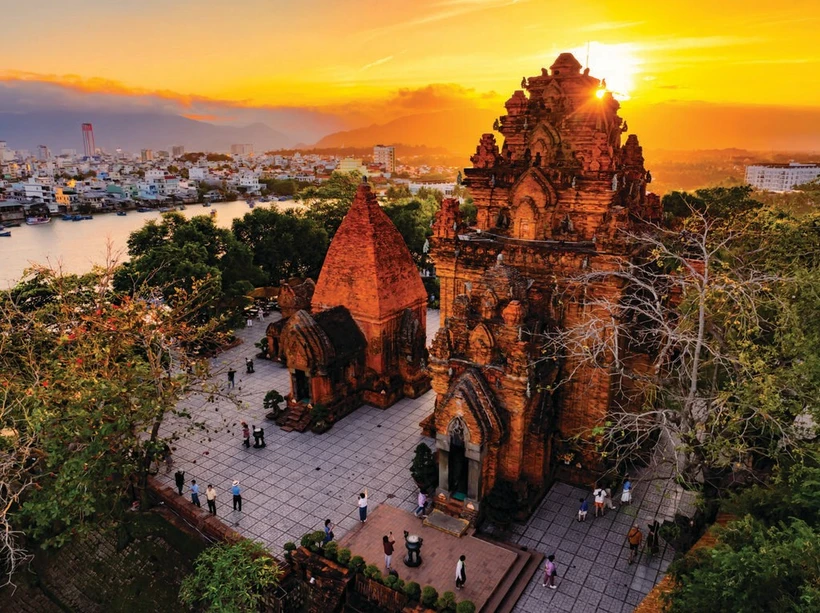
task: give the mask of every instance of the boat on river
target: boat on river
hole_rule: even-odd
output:
[[[137,211],[142,213],[151,211],[154,210],[148,207],[140,207],[137,210]]]
[[[46,224],[51,222],[51,218],[47,216],[31,216],[26,218],[26,225],[41,225]]]
[[[118,216],[125,216],[128,214],[124,211],[119,211],[115,214]]]

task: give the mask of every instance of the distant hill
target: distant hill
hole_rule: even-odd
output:
[[[646,154],[658,149],[687,150],[722,149],[733,147],[761,151],[808,151],[820,149],[820,109],[708,104],[700,102],[672,102],[643,106],[625,101],[620,114],[627,120],[631,132],[638,134]],[[378,143],[390,144],[399,143],[445,148],[454,153],[464,155],[472,153],[482,133],[490,132],[494,117],[504,114],[504,107],[489,111],[476,109],[453,110],[405,116],[390,122],[353,130],[333,133],[323,138],[313,146],[320,148],[347,147],[370,147]],[[499,144],[504,140],[497,133]]]
[[[81,124],[87,122],[93,123],[96,146],[112,152],[116,147],[133,153],[145,148],[157,150],[167,149],[174,145],[184,145],[187,150],[228,151],[232,143],[252,143],[256,151],[261,151],[285,147],[292,144],[287,136],[259,122],[243,127],[221,126],[169,114],[153,113],[84,111],[84,112],[55,110],[25,113],[0,113],[0,139],[6,140],[10,148],[34,151],[39,144],[46,144],[55,154],[64,148],[72,148],[82,153],[83,146]]]
[[[362,128],[334,133],[324,137],[313,146],[317,148],[362,147],[372,148],[375,144],[399,144],[415,146],[422,145],[433,148],[443,148],[455,154],[466,154],[474,151],[482,132],[490,132],[494,118],[503,112],[503,107],[496,111],[491,111],[476,109],[451,110],[405,116],[384,124],[376,124]]]

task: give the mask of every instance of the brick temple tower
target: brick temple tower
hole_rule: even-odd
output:
[[[365,179],[359,186],[352,204],[331,243],[312,297],[310,313],[300,310],[288,320],[281,333],[281,351],[292,374],[293,390],[288,404],[323,404],[331,408],[332,418],[338,418],[363,402],[385,409],[404,396],[415,398],[429,389],[429,379],[424,368],[426,359],[426,309],[427,297],[419,272],[401,235],[379,205]]]
[[[624,232],[642,220],[660,217],[659,199],[645,190],[650,180],[636,135],[621,141],[628,125],[618,116],[619,102],[567,52],[539,75],[525,79],[505,105],[507,112],[493,127],[505,138],[500,150],[493,133],[482,135],[465,178],[478,210],[474,228],[463,224],[456,200],[445,200],[436,217],[431,251],[440,281],[442,326],[433,342],[429,366],[437,399],[433,422],[439,457],[438,505],[469,516],[499,477],[516,483],[531,496],[538,496],[550,482],[557,453],[569,452],[563,441],[587,431],[607,415],[615,388],[606,368],[576,368],[558,347],[545,347],[542,331],[570,326],[591,316],[587,293],[573,289],[571,280],[584,271],[617,270],[619,260],[631,252]],[[581,444],[563,476],[583,483],[595,478],[601,460]],[[597,297],[621,298],[622,287],[609,279],[586,289]],[[571,383],[554,388],[556,380],[573,371]]]

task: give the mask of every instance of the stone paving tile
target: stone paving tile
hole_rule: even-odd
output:
[[[356,499],[365,486],[369,489],[371,511],[382,503],[411,512],[415,506],[416,489],[408,471],[415,447],[421,441],[433,447],[433,441],[422,437],[417,424],[433,410],[434,396],[431,392],[418,399],[403,399],[385,411],[364,405],[324,434],[285,432],[264,419],[263,396],[272,388],[286,394],[290,387],[288,371],[276,363],[255,359],[255,374],[245,374],[244,359],[256,355],[254,344],[264,335],[266,325],[280,316],[276,314],[236,334],[245,342],[212,360],[213,381],[226,393],[228,367],[237,369],[237,384],[232,393],[241,403],[239,409],[227,399],[193,395],[179,403],[209,430],[191,428],[191,422],[171,417],[166,421],[165,432],[188,429],[175,445],[175,466],[203,485],[213,483],[217,490],[218,516],[248,537],[261,541],[277,556],[286,541],[297,541],[308,530],[321,530],[326,517],[334,521],[337,540],[358,526]],[[562,483],[555,484],[525,526],[513,526],[513,541],[548,555],[555,553],[560,575],[557,591],[542,587],[542,572],[536,573],[513,611],[531,613],[550,611],[630,611],[663,575],[674,552],[664,545],[657,560],[648,559],[645,550],[635,565],[627,566],[626,532],[636,520],[643,530],[653,519],[664,520],[686,501],[681,491],[663,480],[642,482],[635,478],[632,505],[622,506],[595,520],[591,511],[585,524],[575,521],[578,499],[591,493]],[[265,428],[266,449],[243,449],[239,422],[243,420]],[[243,512],[231,510],[230,485],[237,478],[242,486]],[[428,344],[440,324],[437,310],[428,312]],[[158,478],[172,485],[174,475],[161,473]]]

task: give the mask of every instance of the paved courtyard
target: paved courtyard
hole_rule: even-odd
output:
[[[418,423],[433,411],[434,395],[430,392],[418,399],[404,399],[384,411],[365,405],[336,424],[325,434],[286,432],[264,419],[262,400],[266,392],[274,388],[284,395],[289,391],[288,370],[271,361],[255,360],[255,374],[245,374],[244,361],[259,352],[253,344],[263,337],[266,325],[280,316],[275,314],[237,333],[245,342],[212,360],[213,378],[224,389],[229,366],[237,370],[235,395],[242,403],[241,408],[224,398],[210,402],[206,395],[196,394],[183,401],[178,409],[190,411],[194,420],[208,425],[208,430],[189,429],[176,444],[175,467],[185,471],[187,480],[196,479],[203,489],[211,482],[217,490],[217,515],[247,537],[261,541],[277,556],[287,540],[297,542],[305,532],[321,530],[327,517],[334,523],[337,540],[358,525],[356,497],[367,486],[371,512],[382,503],[412,512],[417,493],[409,471],[414,449],[420,442],[433,443],[420,434]],[[558,590],[541,587],[541,572],[534,576],[514,611],[529,613],[552,611],[630,611],[663,575],[673,554],[663,543],[660,556],[650,560],[643,553],[637,564],[627,566],[626,534],[636,515],[645,534],[648,522],[670,516],[676,497],[663,480],[659,490],[634,478],[634,504],[608,513],[605,517],[579,524],[575,519],[579,497],[588,493],[564,484],[555,485],[526,525],[514,527],[515,541],[548,555],[554,553],[559,570]],[[266,449],[243,448],[239,421],[265,428]],[[242,486],[243,512],[231,511],[230,485],[235,478]],[[170,418],[165,423],[166,432],[191,426],[189,420]],[[428,341],[439,326],[438,311],[428,311]],[[161,474],[158,478],[173,486],[173,474]]]

